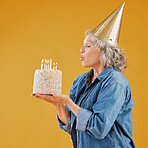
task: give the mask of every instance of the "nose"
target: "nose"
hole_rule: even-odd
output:
[[[81,53],[84,52],[83,46],[80,50]]]

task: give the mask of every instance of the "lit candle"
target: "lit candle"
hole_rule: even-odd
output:
[[[53,70],[55,70],[55,63],[53,63]]]
[[[47,59],[45,59],[44,68],[45,69],[47,69]]]
[[[50,59],[50,71],[52,68],[52,59]]]
[[[49,69],[49,62],[51,61],[47,60],[47,69]]]
[[[44,59],[42,59],[41,62],[41,69],[43,69]]]
[[[57,69],[57,61],[56,63],[56,71]]]

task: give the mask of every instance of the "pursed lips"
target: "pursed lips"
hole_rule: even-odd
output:
[[[81,55],[80,56],[80,60],[83,60],[84,57]]]

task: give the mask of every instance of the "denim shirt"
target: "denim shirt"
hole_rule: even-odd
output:
[[[133,102],[132,98],[131,89],[128,81],[123,74],[112,67],[113,68],[106,68],[97,76],[95,80],[91,83],[91,78],[94,73],[93,68],[88,72],[79,75],[74,81],[69,94],[70,99],[80,107],[81,107],[78,112],[77,116],[65,105],[69,112],[69,120],[67,125],[64,125],[60,120],[57,113],[56,115],[59,127],[70,134],[73,144],[73,148],[135,148],[134,142],[132,138],[132,123],[132,116]]]

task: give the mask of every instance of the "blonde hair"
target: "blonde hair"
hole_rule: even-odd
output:
[[[108,67],[109,68],[113,67],[117,70],[121,72],[121,71],[125,70],[126,67],[127,69],[127,59],[124,53],[124,49],[121,48],[117,46],[113,46],[110,44],[98,38],[93,34],[89,31],[91,30],[86,30],[85,35],[85,37],[89,35],[91,35],[91,38],[99,52],[101,53],[101,55],[99,59],[100,61],[104,66],[104,67]]]

